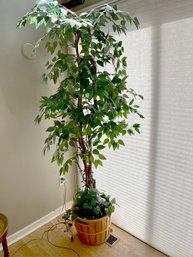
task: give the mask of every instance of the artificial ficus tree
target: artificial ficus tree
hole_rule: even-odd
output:
[[[36,28],[43,26],[46,31],[44,36],[37,42],[36,47],[44,41],[48,52],[53,57],[46,64],[47,72],[42,76],[45,81],[49,80],[58,85],[57,91],[49,97],[43,96],[41,100],[40,112],[35,121],[39,124],[42,118],[52,120],[53,124],[47,129],[48,135],[45,141],[44,151],[49,150],[51,145],[55,144],[56,149],[51,161],[56,161],[60,168],[60,173],[65,174],[74,161],[78,163],[84,183],[88,186],[94,185],[92,166],[96,168],[101,165],[106,158],[100,151],[107,147],[117,149],[120,145],[124,145],[123,140],[119,138],[127,134],[132,135],[134,131],[139,132],[140,126],[138,123],[128,127],[127,119],[130,114],[135,114],[142,118],[144,117],[138,112],[139,106],[135,104],[135,98],[143,96],[135,94],[134,90],[127,88],[127,64],[122,41],[117,40],[112,33],[103,31],[106,25],[110,23],[115,34],[126,33],[128,24],[138,27],[139,23],[136,17],[132,18],[128,13],[118,10],[116,6],[106,5],[99,9],[95,9],[85,13],[77,14],[59,5],[57,1],[49,0],[37,0],[34,8],[29,12],[18,22],[17,26],[21,27],[26,25],[26,23],[34,24]],[[76,149],[72,157],[64,162],[64,155],[72,146]],[[83,169],[80,167],[78,158],[82,159]],[[67,52],[63,49],[70,49],[70,53]]]

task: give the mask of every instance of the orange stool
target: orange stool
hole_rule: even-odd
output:
[[[8,221],[6,216],[1,213],[0,214],[0,244],[1,242],[3,246],[4,256],[7,257],[9,256],[9,253],[7,243],[7,238],[6,238],[8,230]]]

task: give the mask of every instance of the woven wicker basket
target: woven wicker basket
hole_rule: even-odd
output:
[[[111,222],[110,217],[106,216],[99,219],[93,220],[83,219],[79,217],[78,216],[75,220],[75,226],[78,233],[78,236],[81,242],[88,245],[97,245],[101,244],[105,242],[109,236],[110,232],[110,228]]]

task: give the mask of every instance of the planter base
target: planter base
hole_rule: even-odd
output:
[[[89,245],[97,245],[101,244],[105,242],[109,236],[110,232],[110,228],[111,222],[110,217],[106,216],[99,219],[93,220],[81,219],[83,218],[77,217],[75,220],[75,226],[78,233],[79,240],[84,244]]]

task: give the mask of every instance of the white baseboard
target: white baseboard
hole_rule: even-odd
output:
[[[31,233],[42,226],[46,224],[61,214],[65,211],[63,207],[61,207],[57,209],[56,210],[51,212],[38,220],[29,225],[25,227],[13,234],[7,237],[8,246],[18,241]],[[66,204],[66,209],[68,209],[72,207],[72,201],[71,201]],[[2,246],[0,246],[0,251],[2,250]]]

